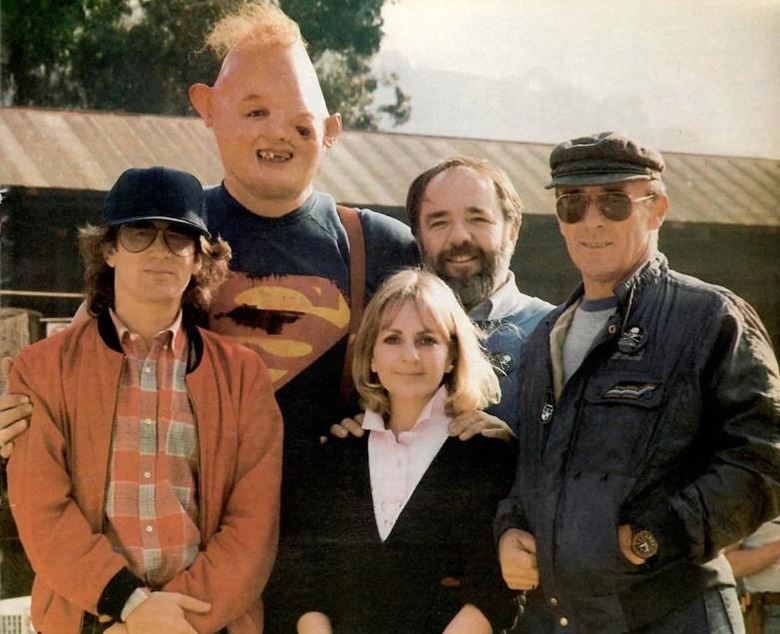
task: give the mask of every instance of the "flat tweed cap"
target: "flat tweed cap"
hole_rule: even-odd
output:
[[[613,132],[604,132],[597,134],[578,138],[561,143],[553,149],[550,156],[551,182],[544,187],[548,189],[560,186],[598,185],[633,180],[661,180],[661,174],[665,167],[662,155],[657,151],[619,133]]]

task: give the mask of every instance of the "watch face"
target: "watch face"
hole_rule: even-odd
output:
[[[655,556],[658,551],[658,543],[654,535],[649,530],[641,530],[633,535],[632,542],[632,551],[638,556],[646,559]]]

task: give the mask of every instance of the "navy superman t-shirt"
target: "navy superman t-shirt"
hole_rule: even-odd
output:
[[[350,313],[349,248],[347,235],[338,217],[333,197],[315,191],[300,208],[280,218],[265,218],[252,213],[231,197],[223,186],[206,189],[210,232],[227,240],[232,249],[231,276],[221,287],[211,310],[210,328],[259,352],[272,376],[285,425],[285,489],[294,484],[311,451],[333,422],[340,420],[342,413],[336,410]],[[408,227],[395,219],[367,210],[358,210],[366,245],[366,301],[386,277],[403,266],[416,265],[419,261],[417,246]]]

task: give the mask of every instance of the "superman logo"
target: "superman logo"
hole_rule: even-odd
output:
[[[211,308],[211,329],[257,351],[266,363],[277,390],[295,377],[346,335],[350,316],[350,309],[343,295],[332,280],[313,276],[275,276],[258,279],[233,271],[227,280],[223,283]]]

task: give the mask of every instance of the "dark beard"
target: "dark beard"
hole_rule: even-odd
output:
[[[467,312],[489,297],[493,291],[495,283],[495,275],[483,271],[478,274],[466,277],[451,277],[443,273],[436,273],[452,290]]]
[[[435,259],[425,258],[427,267],[431,270],[451,288],[467,312],[486,299],[491,296],[496,286],[497,271],[503,260],[503,254],[499,252],[487,253],[482,249],[476,246],[456,247],[442,253]],[[453,254],[465,253],[472,255],[478,255],[481,262],[481,269],[479,273],[467,276],[451,276],[446,273],[446,259]]]

